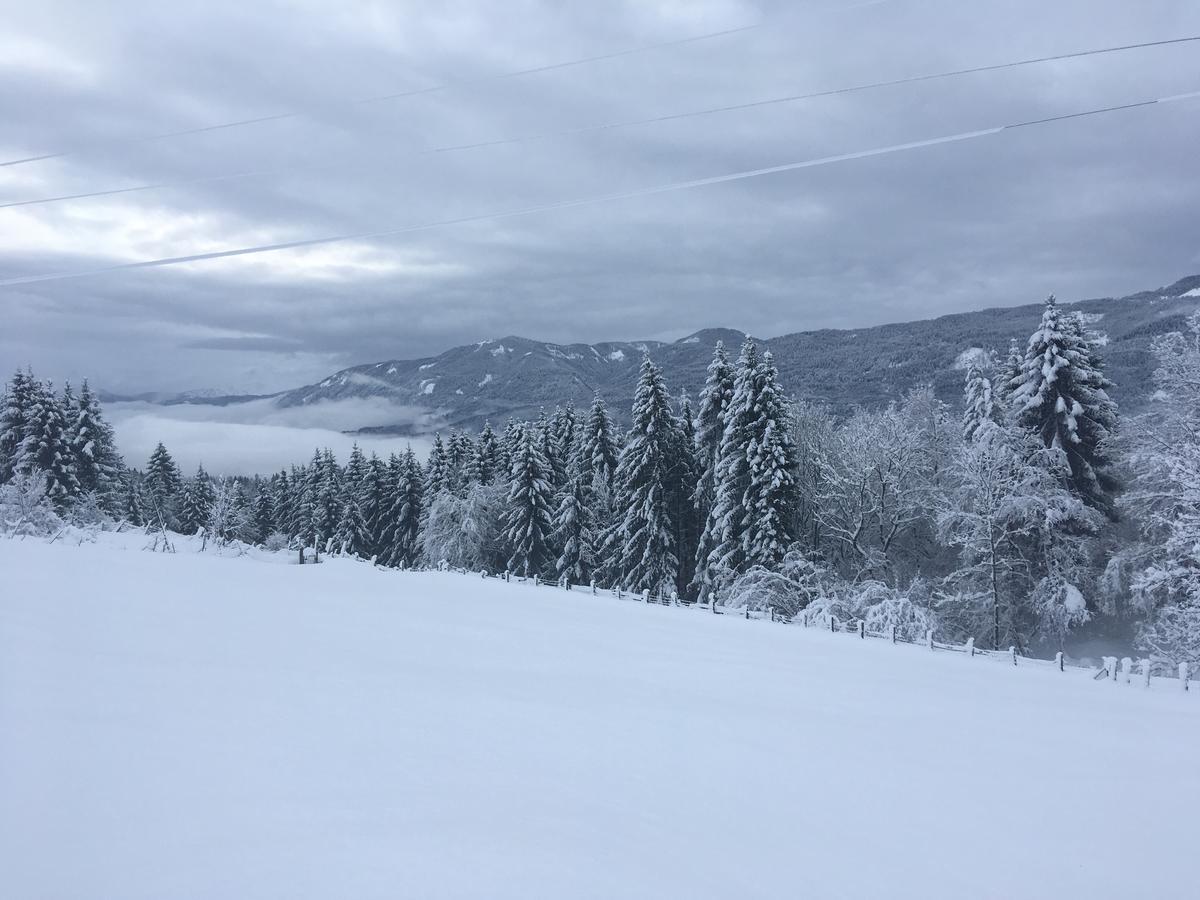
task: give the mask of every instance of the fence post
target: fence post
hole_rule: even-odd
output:
[[[717,596],[716,592],[714,591],[709,594],[710,606],[710,611],[714,614],[716,614]]]
[[[865,639],[866,634],[865,627],[865,620],[860,619],[858,625],[858,632],[860,639]]]
[[[486,569],[483,569],[480,571],[481,579],[485,580],[488,576]]]
[[[897,644],[897,627],[893,624],[890,630],[891,641],[893,644]]]
[[[590,589],[592,594],[595,595],[597,591],[595,580],[594,578],[590,580]]]
[[[1140,663],[1141,672],[1144,682],[1144,686],[1148,688],[1150,685],[1151,667],[1149,658],[1141,658]]]
[[[933,640],[934,630],[929,628],[926,633],[925,640],[926,645],[929,650],[934,650],[934,644]]]
[[[616,589],[616,596],[618,600],[623,599],[622,590],[620,586],[621,585],[617,585],[615,591]]]
[[[642,595],[642,603],[649,603],[649,589],[644,589]]]
[[[1055,663],[1060,672],[1065,671],[1064,653],[1061,650],[1055,653]]]
[[[836,617],[830,614],[830,629],[831,633],[836,632],[837,628],[837,622]]]
[[[773,606],[769,606],[768,609],[771,623],[775,621],[775,612]]]
[[[677,606],[679,605],[679,596],[677,591],[672,591],[672,605]]]
[[[1017,650],[1015,646],[1010,646],[1009,650],[1013,666],[1017,666],[1018,662],[1018,657]]]
[[[1132,669],[1132,659],[1129,657],[1125,657],[1121,659],[1121,671],[1125,678],[1127,684],[1131,683]]]
[[[975,653],[974,637],[968,637],[966,644],[966,651],[970,657],[974,657]]]
[[[745,615],[745,619],[748,620],[750,619],[750,610],[748,604],[744,609]]]
[[[299,549],[299,557],[298,564],[302,565],[305,564],[304,549],[303,545]]]
[[[1181,682],[1182,690],[1187,691],[1189,690],[1188,678],[1189,678],[1189,667],[1187,662],[1180,662],[1178,665],[1178,669],[1179,677]]]
[[[533,580],[533,586],[535,587],[539,586],[540,581],[538,575],[534,573]]]

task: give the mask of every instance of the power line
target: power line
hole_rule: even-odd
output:
[[[1200,40],[1197,35],[1083,50],[872,82],[805,93],[787,95],[644,118],[620,120],[513,137],[435,147],[411,152],[412,156],[458,152],[544,140],[553,138],[634,127],[840,95],[844,95],[892,87],[1094,56],[1196,42]],[[344,161],[321,164],[258,169],[150,183],[125,187],[0,203],[0,209],[110,196],[223,181],[334,169],[344,166]]]
[[[493,81],[510,79],[550,71],[576,67],[603,61],[720,38],[761,28],[766,23],[758,22],[746,25],[579,58],[475,77],[453,80],[434,85],[404,91],[347,100],[342,103],[351,106],[364,105],[441,92]],[[293,110],[284,112],[131,138],[125,138],[93,144],[89,147],[105,147],[144,143],[253,125],[304,117],[307,113]],[[19,158],[0,162],[0,167],[8,167],[74,155],[90,148],[79,147]]]
[[[542,205],[433,221],[394,228],[335,235],[196,254],[125,263],[78,271],[25,276],[0,280],[0,288],[85,277],[127,270],[151,268],[316,246],[348,241],[390,237],[465,224],[516,218],[544,212],[606,203],[707,186],[820,166],[993,136],[1003,132],[1196,98],[1200,98],[1199,90],[1181,94],[1021,121],[993,127],[807,160],[652,186],[604,195],[570,199]]]

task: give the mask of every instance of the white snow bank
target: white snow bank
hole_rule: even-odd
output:
[[[181,551],[173,556],[138,551],[146,539],[125,534],[80,547],[0,540],[0,896],[161,898],[630,897],[1185,897],[1194,891],[1193,838],[1186,827],[1199,795],[1197,692],[1093,682],[1087,673],[1011,666],[813,630],[449,574],[404,574],[337,559],[305,568]]]

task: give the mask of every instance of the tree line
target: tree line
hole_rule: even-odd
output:
[[[1082,627],[1096,634],[1136,633],[1143,648],[1166,660],[1200,662],[1200,349],[1200,319],[1154,343],[1160,392],[1153,410],[1121,428],[1097,340],[1080,316],[1048,300],[1037,330],[1002,359],[992,352],[978,354],[967,368],[961,416],[926,389],[913,390],[887,407],[838,418],[821,406],[786,397],[771,354],[747,339],[735,359],[718,343],[698,401],[671,396],[660,369],[647,355],[640,367],[628,429],[621,435],[599,395],[582,416],[569,405],[530,421],[509,420],[502,431],[438,434],[425,461],[409,449],[386,460],[355,447],[343,466],[328,449],[268,477],[213,479],[202,470],[185,478],[161,443],[141,471],[124,467],[95,397],[85,383],[77,397],[18,371],[8,385],[0,417],[0,483],[33,490],[56,515],[88,514],[278,547],[317,546],[399,567],[439,564],[658,592],[793,613],[807,607],[915,635],[935,626],[949,637],[997,647],[1057,644]]]

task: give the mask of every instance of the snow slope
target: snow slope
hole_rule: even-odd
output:
[[[134,536],[78,547],[0,539],[0,896],[16,898],[779,897],[1195,897],[1194,839],[1183,826],[1200,799],[1197,693],[1091,681],[1086,673],[1020,667],[757,621],[446,574],[395,573],[341,560],[305,567],[182,552],[172,556],[137,551],[145,539]]]

